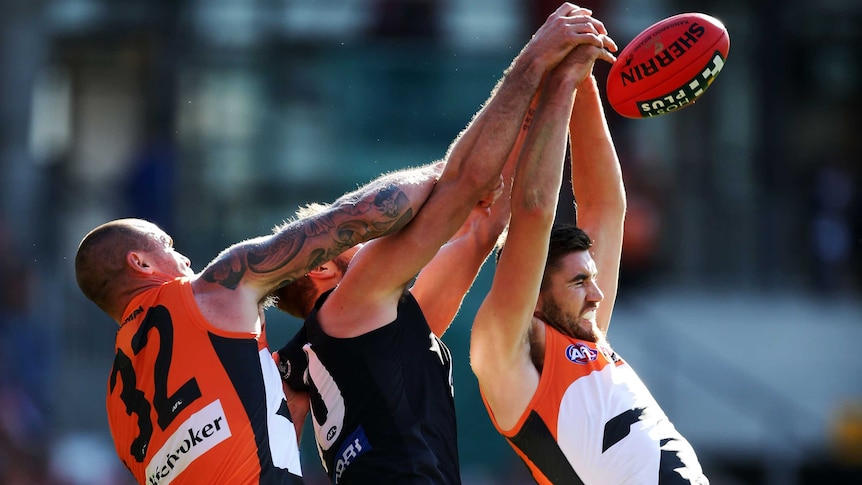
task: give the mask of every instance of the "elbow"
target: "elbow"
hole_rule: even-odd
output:
[[[517,210],[521,215],[518,217],[549,218],[552,220],[556,214],[556,209],[559,197],[558,193],[536,188],[538,189],[529,189],[525,191],[519,199],[520,203],[516,206],[513,198],[512,209],[513,214]]]

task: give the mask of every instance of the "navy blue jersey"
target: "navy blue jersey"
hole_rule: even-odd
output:
[[[396,320],[378,329],[354,338],[332,338],[323,332],[317,320],[317,311],[329,294],[322,296],[305,322],[304,335],[308,341],[300,347],[295,340],[282,350],[294,349],[291,357],[294,377],[297,371],[297,349],[302,348],[307,359],[304,380],[310,390],[313,427],[321,458],[332,483],[341,485],[390,483],[443,485],[460,483],[450,351],[431,330],[418,304],[411,294],[407,293],[399,303]]]

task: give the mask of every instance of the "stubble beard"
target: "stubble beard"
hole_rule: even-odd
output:
[[[564,334],[574,338],[595,343],[603,343],[605,339],[600,330],[593,325],[587,330],[580,324],[581,320],[578,315],[572,315],[564,310],[553,301],[546,301],[543,307],[541,318],[548,324]]]

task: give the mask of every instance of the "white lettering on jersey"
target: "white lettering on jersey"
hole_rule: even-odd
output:
[[[216,400],[191,416],[168,438],[162,448],[157,451],[146,468],[147,484],[152,485],[168,485],[194,461],[208,451],[232,435],[223,409],[220,400]]]
[[[334,477],[334,483],[338,484],[343,474],[348,468],[357,458],[371,449],[370,443],[363,429],[360,425],[351,435],[346,438],[339,451],[337,460],[334,465],[335,470]]]

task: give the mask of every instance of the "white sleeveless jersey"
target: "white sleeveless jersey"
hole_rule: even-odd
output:
[[[498,427],[490,408],[485,403],[497,429],[503,434],[528,466],[539,484],[635,485],[708,484],[692,447],[677,431],[632,368],[609,349],[598,347],[595,343],[567,337],[546,325],[546,344],[544,365],[538,388],[525,412],[512,430],[504,431]]]

